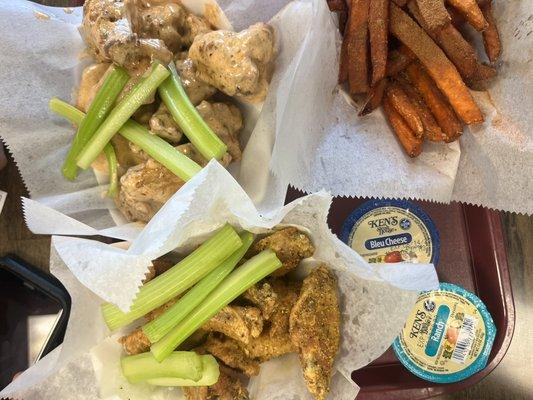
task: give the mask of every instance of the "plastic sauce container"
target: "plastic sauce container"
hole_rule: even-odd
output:
[[[456,285],[445,283],[441,283],[439,290],[425,292],[421,293],[400,335],[393,344],[393,348],[399,360],[410,372],[427,381],[439,383],[452,383],[466,379],[486,367],[496,334],[496,328],[492,318],[486,307],[477,296]]]
[[[398,262],[429,263],[437,264],[439,259],[440,243],[439,233],[430,217],[418,206],[408,201],[402,200],[371,200],[363,204],[349,215],[342,226],[341,239],[358,253],[367,261],[371,263],[394,263]]]

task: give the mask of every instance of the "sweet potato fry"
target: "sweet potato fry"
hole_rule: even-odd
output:
[[[468,81],[475,81],[480,80],[478,75],[480,66],[476,51],[472,46],[462,35],[453,24],[448,24],[440,28],[432,30],[427,25],[422,17],[416,2],[412,1],[408,4],[409,11],[417,21],[428,34],[442,49],[457,69],[463,78]]]
[[[400,7],[404,7],[407,3],[410,0],[391,0]]]
[[[345,11],[347,10],[347,6],[345,0],[327,0],[328,6],[330,10],[330,11],[335,12]]]
[[[478,31],[483,31],[488,27],[488,23],[485,18],[480,8],[475,0],[447,0],[448,4],[449,4],[463,14],[467,22]]]
[[[352,0],[350,8],[350,12],[348,26],[345,35],[345,40],[348,40],[347,45],[347,66],[349,86],[351,94],[367,93],[369,87],[368,82],[368,22],[369,4],[370,0]]]
[[[474,101],[469,91],[455,67],[443,52],[414,20],[396,5],[391,4],[390,13],[390,24],[391,32],[417,56],[420,61],[425,67],[441,91],[442,91],[461,120],[467,124],[473,124],[483,122],[483,116],[480,109]]]
[[[348,80],[348,45],[350,38],[349,39],[348,29],[346,29],[341,47],[340,57],[339,64],[339,71],[338,82],[341,84]],[[349,25],[349,18],[347,23]]]
[[[425,24],[428,26],[429,30],[433,31],[447,25],[451,22],[451,18],[444,4],[444,0],[414,0],[417,5],[421,16]]]
[[[359,113],[359,116],[363,116],[368,114],[375,110],[381,105],[384,93],[385,88],[387,84],[387,79],[384,79],[376,84],[370,88],[362,108]]]
[[[446,139],[446,136],[438,124],[423,98],[407,79],[400,75],[399,82],[400,84],[407,95],[411,100],[416,108],[424,127],[424,138],[433,142],[440,142]]]
[[[385,97],[383,101],[383,107],[384,113],[392,128],[401,144],[409,157],[417,157],[421,152],[423,139],[415,137],[407,124],[391,105],[387,97]]]
[[[386,74],[388,47],[388,28],[389,0],[370,0],[369,11],[369,24],[370,50],[372,69],[371,87],[384,78]]]
[[[446,136],[445,141],[450,142],[455,140],[462,134],[462,126],[454,111],[448,103],[431,78],[418,63],[412,63],[406,70],[409,80],[421,95]]]
[[[388,60],[387,65],[387,76],[391,77],[395,76],[406,68],[410,64],[415,60],[416,60],[416,56],[406,46],[402,45],[398,50],[394,50],[389,52]]]
[[[491,62],[495,62],[501,56],[502,47],[499,33],[495,19],[492,12],[492,2],[488,1],[482,8],[482,11],[484,16],[488,23],[487,28],[482,32],[485,50],[488,57]]]
[[[424,132],[424,127],[422,121],[414,104],[404,91],[400,85],[395,82],[391,82],[387,87],[386,92],[386,96],[390,104],[403,119],[416,137],[421,137]]]

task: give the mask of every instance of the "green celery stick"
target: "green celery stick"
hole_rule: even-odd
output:
[[[142,79],[115,107],[109,114],[89,141],[83,148],[79,154],[77,160],[77,165],[84,169],[88,168],[109,141],[120,129],[124,124],[170,74],[168,70],[163,66],[156,62],[153,66],[150,74]]]
[[[208,296],[233,269],[244,256],[253,242],[253,236],[250,232],[245,232],[240,235],[243,245],[219,266],[200,281],[173,305],[161,315],[143,326],[142,330],[149,339],[151,343],[155,343],[163,337]]]
[[[197,381],[189,379],[185,379],[168,377],[148,379],[146,382],[150,385],[171,387],[174,386],[180,387],[195,386],[211,386],[218,382],[220,373],[219,366],[215,358],[211,355],[202,355],[201,358],[202,359],[203,371],[202,377]]]
[[[174,64],[170,64],[171,76],[164,81],[160,86],[158,90],[161,98],[176,122],[180,127],[186,136],[203,157],[208,160],[214,158],[218,160],[226,153],[227,147],[221,139],[217,136],[203,119],[186,94]]]
[[[225,306],[227,305],[250,287],[276,270],[282,265],[276,255],[272,250],[268,249],[263,251],[246,262],[241,266],[236,269],[219,285],[211,292],[205,300],[183,319],[181,323],[174,328],[158,342],[151,345],[151,352],[158,361],[163,361],[167,357],[186,339]]]
[[[123,357],[121,361],[122,372],[125,378],[131,383],[138,383],[149,379],[164,378],[177,378],[191,380],[197,382],[203,377],[203,365],[202,358],[194,352],[190,351],[175,351],[167,358],[163,362],[159,363],[149,352]]]
[[[131,307],[129,312],[123,312],[115,304],[107,303],[102,305],[103,316],[106,323],[111,330],[115,330],[129,324],[187,290],[218,266],[239,248],[242,244],[240,237],[231,226],[227,224],[206,241],[199,247],[169,270],[143,285],[140,289]]]
[[[111,69],[90,105],[86,115],[80,124],[62,168],[63,175],[68,179],[73,180],[77,174],[77,170],[76,159],[79,153],[88,142],[99,127],[108,115],[111,110],[113,105],[129,79],[129,75],[123,68],[116,66],[112,66]]]
[[[164,140],[155,135],[153,135],[145,128],[141,125],[130,119],[121,127],[119,133],[125,138],[138,146],[149,155],[167,168],[182,180],[187,181],[201,170],[201,166],[177,150]],[[67,119],[75,125],[79,125],[85,114],[73,106],[56,98],[52,98],[49,103],[50,109],[57,114]]]

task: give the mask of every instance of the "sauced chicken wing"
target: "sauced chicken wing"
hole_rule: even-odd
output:
[[[241,306],[235,306],[231,305],[223,308],[212,318],[208,322],[202,326],[203,330],[223,333],[225,335],[236,340],[247,344],[251,339],[260,335],[263,329],[263,319],[260,311],[257,307]]]
[[[148,222],[153,216],[174,193],[183,185],[183,181],[165,167],[152,159],[149,159],[143,163],[130,168],[120,179],[120,190],[116,200],[117,205],[128,220],[135,221]]]
[[[132,26],[126,16],[126,12],[123,1],[115,0],[87,0],[84,5],[84,13],[81,30],[88,47],[98,61],[107,62],[112,61],[131,70],[145,69],[149,64],[151,60],[157,59],[166,64],[172,60],[172,54],[163,41],[157,38],[140,38],[138,34],[133,31]]]
[[[310,273],[303,283],[300,295],[290,314],[290,334],[292,341],[299,351],[303,374],[310,392],[319,400],[325,399],[328,395],[334,360],[339,349],[340,333],[340,317],[336,278],[333,274],[325,265],[321,265]]]
[[[242,298],[250,302],[256,306],[261,310],[262,315],[265,320],[269,320],[276,307],[278,297],[276,293],[268,282],[265,282],[256,284],[248,289],[242,296]]]
[[[183,390],[187,400],[249,400],[249,395],[247,389],[237,376],[235,371],[230,368],[220,365],[220,374],[217,383],[208,387],[184,387]]]
[[[305,233],[301,232],[295,227],[288,227],[279,230],[271,234],[260,240],[253,245],[249,255],[254,255],[266,249],[272,249],[283,264],[281,268],[274,272],[271,276],[280,276],[284,275],[297,266],[305,258],[312,256],[315,249],[310,239]]]
[[[182,131],[174,120],[168,109],[164,103],[162,102],[157,110],[151,117],[149,123],[151,132],[173,143],[178,143],[182,139],[183,135]]]
[[[206,101],[202,101],[196,108],[205,121],[213,131],[228,147],[228,153],[232,160],[240,160],[242,154],[238,139],[238,135],[243,126],[242,116],[238,108],[234,105],[223,103],[210,103]],[[157,111],[150,120],[150,127],[152,132],[172,142],[176,143],[180,141],[183,134],[180,128],[171,115],[166,106],[162,103]],[[224,159],[220,162],[224,165]]]
[[[103,82],[103,78],[110,65],[109,63],[101,63],[97,64],[94,64],[84,69],[81,79],[80,85],[77,92],[77,99],[76,104],[78,108],[87,113],[87,111],[96,94]]]
[[[132,167],[120,178],[120,190],[118,195],[115,199],[117,206],[129,221],[135,221],[148,222],[164,204],[184,183],[181,179],[156,161],[150,158],[139,149],[134,146],[129,147],[139,158],[147,160],[142,163]],[[174,147],[200,165],[205,166],[207,162],[189,142],[186,144]],[[223,166],[227,166],[230,161],[230,156],[226,155],[219,161]]]
[[[265,99],[272,71],[274,56],[274,35],[271,27],[263,23],[258,23],[238,33],[230,31],[218,30],[199,35],[194,40],[189,50],[189,56],[193,61],[197,69],[197,76],[202,80],[212,85],[223,92],[231,96],[235,96],[249,102],[260,102]]]
[[[201,348],[214,356],[230,367],[240,370],[248,376],[254,376],[258,374],[260,369],[259,362],[252,357],[248,356],[237,341],[222,335],[217,335],[211,334]]]
[[[205,121],[213,131],[227,146],[229,155],[232,157],[232,160],[240,160],[242,153],[238,139],[238,135],[243,127],[243,119],[240,111],[235,105],[220,102],[214,103],[210,103],[206,101],[202,101],[196,108]]]
[[[176,60],[176,68],[180,77],[181,81],[186,92],[193,105],[198,105],[203,100],[207,99],[216,93],[216,88],[200,80],[196,76],[196,69],[193,62],[189,57],[181,60]]]

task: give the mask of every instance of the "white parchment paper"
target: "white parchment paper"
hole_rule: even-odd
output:
[[[169,391],[142,386],[126,386],[119,374],[117,359],[120,355],[120,347],[106,329],[98,308],[102,301],[112,301],[124,309],[128,308],[152,259],[174,250],[183,253],[191,250],[211,233],[228,222],[234,226],[257,233],[263,233],[279,224],[295,225],[308,232],[316,247],[315,255],[301,267],[303,273],[321,262],[326,262],[338,276],[342,313],[341,346],[332,387],[332,399],[353,399],[357,388],[350,379],[350,372],[367,364],[385,351],[399,332],[420,290],[437,288],[438,282],[433,266],[424,264],[369,264],[331,233],[327,224],[327,216],[332,197],[324,192],[306,196],[272,212],[260,214],[249,197],[229,173],[217,162],[213,161],[172,197],[126,248],[118,247],[87,239],[54,236],[52,242],[51,271],[65,284],[73,299],[71,318],[63,346],[28,370],[0,394],[18,399],[36,399],[43,400],[115,398],[144,399],[166,399]],[[309,399],[296,357],[288,356],[264,364],[259,376],[251,380],[250,391],[258,399],[281,399],[272,391],[273,387],[286,398]]]

